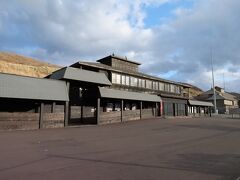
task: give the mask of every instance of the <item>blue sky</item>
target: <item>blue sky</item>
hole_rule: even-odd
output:
[[[223,86],[223,73],[226,81],[226,90],[240,92],[239,79],[240,81],[240,36],[239,32],[240,26],[238,22],[240,18],[240,1],[238,0],[220,0],[137,0],[133,1],[127,0],[50,0],[11,0],[0,0],[0,51],[8,51],[18,53],[52,63],[65,66],[73,63],[78,60],[93,61],[113,53],[117,54],[121,56],[126,56],[130,59],[141,62],[141,71],[164,78],[172,80],[190,83],[206,90],[211,87],[210,49],[213,48],[214,52],[214,65],[216,81],[216,85]]]
[[[176,16],[174,13],[174,10],[178,9],[176,8],[181,8],[190,9],[193,7],[194,3],[193,1],[189,0],[183,0],[181,1],[171,2],[167,2],[163,4],[157,5],[152,5],[146,6],[146,4],[143,8],[144,11],[146,11],[146,18],[144,19],[144,23],[146,27],[151,27],[158,26],[163,23],[167,23],[177,17]]]

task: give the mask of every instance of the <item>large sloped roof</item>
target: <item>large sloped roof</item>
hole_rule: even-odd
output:
[[[13,75],[0,73],[0,97],[3,98],[14,98],[23,99],[44,100],[65,101],[69,101],[68,93],[67,89],[66,84],[64,81],[60,81],[48,79],[35,78],[23,76]]]
[[[186,87],[191,87],[189,86],[188,85],[177,82],[172,81],[164,79],[154,76],[149,75],[144,73],[132,71],[123,71],[123,70],[119,68],[118,70],[118,68],[109,66],[101,63],[91,62],[87,62],[79,61],[79,62],[72,64],[71,67],[77,67],[79,65],[91,66],[92,67],[106,70],[110,70],[116,72],[123,73],[135,76],[139,76],[140,77],[154,80],[159,81],[166,82],[174,84],[179,85]]]

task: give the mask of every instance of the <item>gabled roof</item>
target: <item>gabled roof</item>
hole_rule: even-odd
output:
[[[68,67],[66,67],[52,73],[49,78],[54,79],[59,79],[72,80],[84,82],[94,83],[99,85],[103,85],[110,86],[111,84],[111,83],[108,79],[104,73],[95,72],[86,70],[84,70],[76,68]]]
[[[140,77],[153,80],[165,82],[171,83],[176,85],[180,85],[185,87],[189,87],[189,86],[184,84],[168,80],[153,76],[143,73],[139,72],[126,71],[122,71],[124,70],[120,69],[106,65],[101,63],[91,62],[85,62],[79,61],[79,62],[72,64],[71,67],[78,67],[80,65],[90,66],[91,67],[101,69],[108,70],[121,73],[127,74]]]
[[[128,100],[148,101],[151,102],[160,102],[161,100],[160,96],[154,95],[143,93],[134,92],[119,90],[115,90],[107,88],[103,88],[99,87],[100,96],[103,98],[123,99]]]
[[[0,73],[0,97],[3,98],[11,98],[24,99],[43,100],[64,101],[69,101],[68,93],[66,85],[66,83],[62,81],[53,80],[49,79],[34,78],[30,77],[14,75]]]
[[[225,92],[214,91],[216,92],[216,99],[219,99],[232,100],[232,101],[237,100],[237,97],[229,93]],[[204,100],[212,100],[214,99],[213,94],[213,89],[211,89],[207,91],[198,96],[197,99]]]

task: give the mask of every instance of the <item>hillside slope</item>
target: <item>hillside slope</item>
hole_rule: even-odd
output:
[[[54,65],[37,60],[31,58],[16,54],[12,53],[4,52],[0,52],[0,72],[12,74],[22,75],[26,76],[37,77],[44,77],[55,71],[60,68],[62,67],[55,65]]]

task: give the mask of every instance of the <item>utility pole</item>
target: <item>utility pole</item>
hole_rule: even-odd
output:
[[[216,102],[216,98],[215,85],[214,76],[213,61],[213,50],[211,46],[211,59],[212,73],[212,79],[213,89],[214,103],[214,113],[217,114],[218,114],[217,106]]]
[[[225,74],[223,72],[223,83],[224,91],[226,91],[226,90],[225,87],[226,89],[225,84]]]

